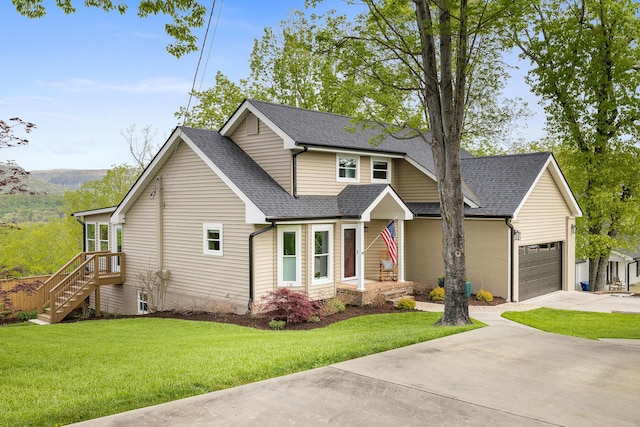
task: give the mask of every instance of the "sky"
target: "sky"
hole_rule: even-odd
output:
[[[193,53],[177,59],[164,49],[173,40],[163,32],[167,17],[138,18],[135,13],[138,2],[130,2],[132,10],[124,16],[117,13],[85,8],[82,1],[76,1],[77,12],[68,16],[55,7],[54,2],[46,1],[47,15],[39,19],[30,19],[20,16],[9,1],[0,3],[0,38],[3,42],[3,64],[0,73],[0,120],[17,117],[36,124],[37,128],[27,136],[29,145],[0,149],[0,161],[12,160],[27,170],[60,169],[105,169],[121,163],[133,163],[126,140],[120,132],[132,125],[136,126],[138,137],[145,126],[150,126],[155,133],[154,144],[163,144],[179,122],[174,113],[187,104],[197,64],[199,53]],[[207,46],[196,82],[196,89],[206,89],[212,86],[218,69],[234,80],[249,76],[249,57],[254,41],[262,36],[265,27],[276,28],[292,8],[304,9],[304,0],[217,0],[210,37],[217,22],[212,47]],[[524,82],[525,69],[514,70],[506,93],[523,97],[536,115],[527,121],[526,139],[541,138],[543,121],[537,101]],[[333,8],[345,13],[353,10],[341,0],[323,0],[320,11]],[[205,28],[195,30],[200,47]]]

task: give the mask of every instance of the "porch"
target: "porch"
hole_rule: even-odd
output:
[[[377,302],[382,298],[386,301],[392,301],[403,297],[404,296],[413,294],[413,282],[409,281],[385,281],[364,279],[364,290],[358,289],[358,279],[337,282],[336,289],[337,295],[343,297],[348,304],[357,305],[369,305]]]

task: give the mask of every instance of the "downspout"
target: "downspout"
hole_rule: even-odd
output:
[[[252,232],[249,237],[249,292],[248,309],[246,314],[249,314],[251,312],[252,304],[254,297],[254,254],[253,241],[254,237],[263,233],[271,230],[276,227],[275,221],[271,221],[271,225],[265,228]]]
[[[515,230],[511,222],[511,218],[505,218],[505,224],[509,227],[510,231],[510,282],[509,286],[510,292],[510,302],[515,302],[513,297],[514,293],[514,284],[515,274],[514,270],[515,266],[514,257],[515,235]]]
[[[86,225],[83,221],[78,218],[80,217],[75,217],[76,221],[82,225],[83,235],[83,242],[82,244],[83,252],[86,252]]]
[[[297,156],[308,151],[308,147],[307,146],[303,146],[303,151],[299,151],[292,154],[292,172],[293,178],[292,187],[293,185],[292,191],[293,197],[298,200],[297,187]]]

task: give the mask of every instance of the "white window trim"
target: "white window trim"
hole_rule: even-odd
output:
[[[357,224],[342,224],[341,227],[340,241],[342,246],[341,247],[341,268],[341,276],[343,280],[352,280],[358,278],[359,274],[359,267],[358,258],[357,254],[359,250],[357,246],[358,244],[358,228]],[[355,269],[355,276],[349,277],[345,277],[344,266],[345,259],[344,242],[344,231],[347,229],[351,229],[355,230],[356,236],[356,250]]]
[[[311,248],[312,280],[312,285],[318,285],[322,284],[333,283],[333,257],[334,253],[333,240],[333,224],[323,224],[321,225],[313,225],[312,227],[310,240],[312,248]],[[328,250],[329,248],[327,263],[327,277],[315,278],[315,231],[327,231],[328,239]]]
[[[203,255],[223,256],[223,225],[219,223],[203,223]],[[219,230],[220,236],[220,250],[213,250],[209,249],[208,244],[208,230]]]
[[[108,223],[101,222],[97,224],[96,229],[96,250],[102,252],[102,244],[106,242],[106,251],[110,251],[110,227],[109,223]],[[101,228],[106,225],[107,231],[107,240],[102,240],[101,235]]]
[[[360,156],[351,154],[340,153],[336,153],[336,182],[359,182],[360,170]],[[356,160],[355,178],[348,178],[340,177],[340,158],[351,158]]]
[[[148,296],[145,292],[139,291],[137,293],[137,310],[138,314],[145,314],[149,313],[148,306]],[[143,302],[147,306],[147,310],[140,309]]]
[[[93,222],[86,222],[85,225],[85,248],[87,252],[90,252],[96,251],[98,247],[98,242],[97,235],[99,231],[99,228],[97,223]],[[94,232],[92,237],[89,234],[89,227],[91,224],[94,228]],[[93,251],[89,250],[89,244],[90,240],[94,242],[94,247]]]
[[[278,226],[277,241],[277,251],[278,273],[278,286],[283,287],[301,286],[301,275],[302,271],[301,264],[301,225],[282,225]],[[283,232],[295,232],[296,240],[296,281],[290,282],[291,281],[285,282],[283,278],[283,241]]]
[[[370,161],[371,179],[371,183],[391,183],[392,164],[391,159],[387,158],[380,158],[372,157]],[[381,162],[385,162],[387,165],[387,179],[382,179],[374,178],[374,161]]]

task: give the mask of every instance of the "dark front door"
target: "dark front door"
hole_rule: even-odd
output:
[[[343,252],[344,250],[343,258],[344,262],[343,269],[345,278],[356,277],[356,228],[344,228],[343,231]]]

